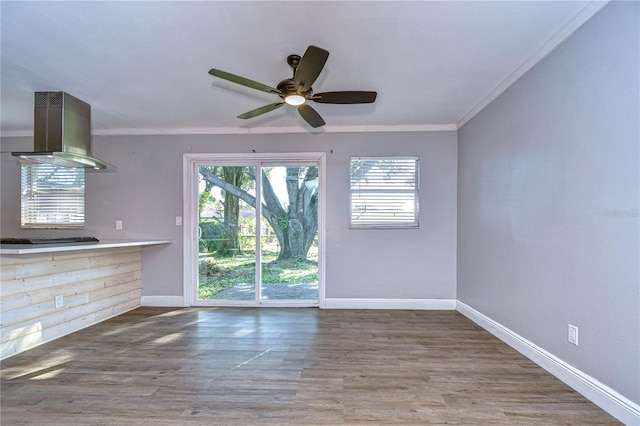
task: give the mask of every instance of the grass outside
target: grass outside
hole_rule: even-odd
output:
[[[199,261],[198,299],[208,299],[225,290],[240,284],[255,282],[255,253],[251,251],[245,251],[241,254],[230,257],[217,257],[213,254],[207,253],[200,255]],[[301,283],[318,284],[317,247],[312,247],[308,254],[309,260],[288,259],[281,261],[276,261],[278,252],[272,251],[262,251],[262,282],[266,284],[290,284]]]

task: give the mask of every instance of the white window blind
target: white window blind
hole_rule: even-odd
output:
[[[418,227],[418,200],[419,180],[418,157],[390,157],[362,158],[351,158],[350,165],[351,184],[350,188],[351,198],[351,227],[357,228]]]
[[[36,163],[36,164],[21,164],[21,228],[83,228],[84,222],[85,169],[80,168],[70,168],[56,165]]]

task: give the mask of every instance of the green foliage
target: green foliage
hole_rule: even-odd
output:
[[[238,237],[233,228],[232,230],[232,225],[222,222],[207,220],[201,220],[200,224],[201,234],[199,249],[200,252],[209,253],[215,253],[219,256],[232,256],[238,253],[238,247],[234,247],[230,248],[230,241]]]
[[[204,221],[200,221],[201,236],[200,241],[200,251],[205,252],[212,253],[219,249],[221,243],[225,240],[227,231],[224,225],[218,222],[212,221]]]
[[[289,214],[287,213],[286,215],[278,217],[276,217],[276,219],[278,222],[280,229],[284,230],[288,229],[290,220]]]
[[[224,258],[200,257],[199,262],[199,274],[198,297],[202,299],[208,299],[225,290],[240,284],[255,282],[255,254],[246,252],[237,256]],[[277,253],[264,251],[262,255],[263,266],[262,271],[262,282],[267,284],[318,283],[318,267],[317,260],[307,260],[289,259],[282,261],[276,261]]]
[[[318,284],[317,262],[305,260],[300,260],[291,258],[286,260],[277,262],[274,260],[263,265],[262,276],[262,282],[266,284],[276,284],[301,283]]]
[[[205,210],[205,207],[209,205],[213,205],[217,201],[216,199],[209,190],[209,191],[200,192],[199,197],[199,211],[201,211]]]
[[[212,276],[221,272],[220,267],[216,263],[215,259],[212,257],[205,257],[199,261],[199,276]]]
[[[218,278],[223,270],[217,265],[216,260],[212,257],[204,257],[199,259],[198,265],[199,279],[199,286],[198,291],[200,299],[204,299],[209,298],[220,292],[233,287],[237,283],[227,282]]]

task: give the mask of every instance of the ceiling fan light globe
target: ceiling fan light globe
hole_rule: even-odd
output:
[[[290,105],[297,106],[304,104],[306,102],[306,98],[304,96],[296,94],[292,94],[294,95],[289,95],[284,98],[285,102]]]

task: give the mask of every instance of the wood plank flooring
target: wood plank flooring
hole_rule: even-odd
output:
[[[616,420],[521,355],[455,311],[409,311],[207,308],[141,308],[33,349],[1,362],[1,425],[72,425],[79,424],[126,425],[149,424],[165,425],[266,424],[399,424],[554,425],[558,424],[599,425],[618,424]]]

